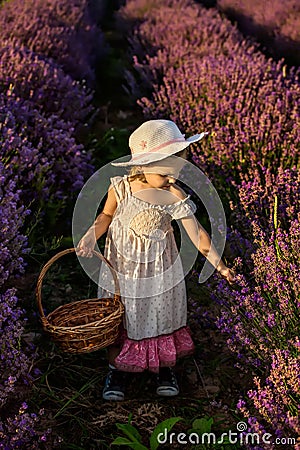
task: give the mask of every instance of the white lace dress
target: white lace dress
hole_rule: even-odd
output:
[[[169,205],[158,205],[144,201],[132,194],[128,176],[118,177],[111,178],[117,201],[117,208],[108,230],[104,254],[117,272],[122,300],[125,306],[124,329],[121,352],[114,362],[121,370],[140,371],[147,369],[157,372],[160,366],[170,366],[175,364],[177,357],[192,353],[193,343],[186,325],[187,315],[187,306],[186,289],[181,261],[170,221],[194,214],[196,207],[189,197]],[[102,263],[99,280],[99,296],[111,296],[114,291],[114,286],[110,270]]]

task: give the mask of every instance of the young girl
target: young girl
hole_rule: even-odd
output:
[[[199,141],[207,133],[202,133],[186,139],[174,122],[167,120],[150,120],[143,124],[133,132],[129,139],[132,157],[129,162],[112,164],[131,168],[129,175],[113,177],[104,208],[94,223],[80,241],[76,250],[79,256],[91,257],[96,241],[107,231],[107,237],[104,255],[116,270],[125,311],[123,326],[115,345],[108,348],[109,370],[103,391],[103,399],[108,400],[123,400],[125,391],[125,372],[140,372],[147,370],[157,373],[157,394],[163,396],[175,396],[180,392],[173,369],[178,357],[193,354],[194,346],[189,330],[186,325],[187,315],[186,290],[183,271],[171,223],[173,219],[180,220],[196,248],[200,251],[229,283],[234,282],[234,274],[223,262],[214,248],[208,235],[195,218],[195,204],[176,183],[176,179],[185,162],[187,147],[192,143]],[[102,264],[99,282],[99,296],[103,296],[103,292],[112,292],[109,269]]]

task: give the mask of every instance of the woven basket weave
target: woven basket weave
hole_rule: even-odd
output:
[[[88,299],[77,301],[60,306],[46,316],[42,306],[42,284],[44,276],[54,262],[62,256],[76,251],[74,247],[60,252],[53,257],[45,264],[40,273],[37,284],[36,291],[37,302],[43,329],[50,334],[55,343],[64,351],[71,353],[86,353],[104,348],[113,343],[117,338],[119,326],[121,322],[124,311],[123,305],[121,301],[119,285],[115,272],[108,260],[99,253],[93,250],[93,254],[108,265],[111,270],[115,286],[115,293],[113,298],[100,298]]]

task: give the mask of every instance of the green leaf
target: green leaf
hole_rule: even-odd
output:
[[[226,437],[223,436],[222,440],[222,444],[227,445],[232,445],[232,441],[226,436]]]
[[[173,427],[178,421],[182,420],[182,418],[180,417],[174,417],[167,419],[157,425],[153,431],[150,438],[150,446],[151,450],[155,450],[157,449],[159,445],[163,443],[158,441],[158,437],[161,433],[165,436]]]
[[[138,442],[137,441],[133,442],[128,439],[124,437],[118,437],[110,444],[113,445],[118,445],[120,446],[125,445],[129,448],[131,448],[135,450],[149,450],[145,446]]]
[[[196,431],[201,434],[211,432],[211,428],[214,421],[213,418],[209,418],[205,417],[203,418],[197,419],[193,421],[192,425],[193,429],[193,431]]]
[[[119,430],[120,430],[126,435],[133,441],[136,441],[141,442],[142,438],[140,434],[136,428],[129,423],[125,424],[121,424],[117,423],[116,425]]]

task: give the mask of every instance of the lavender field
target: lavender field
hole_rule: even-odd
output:
[[[275,58],[285,58],[291,64],[299,66],[300,60],[300,52],[299,48],[300,38],[299,15],[300,9],[300,5],[297,0],[275,1],[271,2],[254,0],[250,2],[245,2],[238,0],[217,0],[217,7],[232,19],[236,21],[242,32],[252,36],[261,43],[264,48]]]
[[[191,323],[200,327],[214,304],[218,312],[210,322],[222,338],[237,370],[246,375],[250,383],[231,406],[237,417],[247,423],[248,430],[261,436],[268,432],[283,445],[214,446],[208,448],[254,449],[291,448],[299,450],[300,361],[299,318],[300,296],[300,186],[299,163],[300,119],[300,74],[298,66],[277,57],[294,51],[295,63],[300,46],[295,24],[300,23],[300,11],[295,1],[290,1],[283,11],[281,2],[276,3],[276,15],[268,11],[261,15],[257,2],[218,1],[218,8],[208,8],[191,0],[129,0],[113,4],[120,7],[115,14],[114,28],[128,43],[120,84],[124,85],[129,107],[145,120],[151,118],[169,118],[191,134],[204,130],[209,132],[208,140],[192,148],[192,162],[203,170],[215,186],[222,200],[227,218],[227,244],[225,256],[228,263],[237,273],[237,285],[234,289],[215,275],[205,284],[210,303],[203,306],[196,295],[190,303]],[[23,298],[18,286],[34,268],[34,257],[43,245],[44,261],[61,243],[54,238],[57,220],[70,223],[70,208],[84,183],[94,171],[96,162],[89,139],[100,115],[95,97],[100,98],[108,87],[97,80],[100,66],[101,80],[109,83],[109,75],[105,78],[106,65],[102,63],[110,51],[101,27],[107,4],[104,0],[60,0],[34,1],[8,0],[0,3],[1,44],[0,49],[0,288],[0,449],[50,449],[54,448],[93,449],[109,448],[117,429],[107,434],[105,416],[126,423],[123,408],[100,409],[96,438],[89,439],[89,428],[84,429],[86,444],[78,441],[66,444],[57,430],[55,418],[65,406],[54,407],[53,397],[40,408],[32,400],[32,388],[48,377],[39,364],[41,346],[24,337],[33,333],[32,318],[36,313],[36,307]],[[259,25],[259,33],[275,29],[272,48],[279,51],[274,60],[253,39],[256,28],[251,27],[251,40],[224,16],[229,9],[236,17],[243,14]],[[71,399],[79,396],[84,415],[89,415],[82,405],[96,412],[94,398],[85,399],[76,394]],[[149,398],[145,414],[151,420],[153,402]],[[51,360],[64,358],[51,348]],[[176,411],[184,415],[184,398]],[[136,404],[128,402],[127,416]],[[118,118],[121,130],[127,124]],[[102,163],[99,147],[97,164]],[[286,447],[285,438],[294,438]],[[124,146],[116,151],[126,153]]]
[[[47,226],[47,211],[54,211],[58,214],[82,186],[87,176],[92,173],[91,157],[77,138],[78,130],[89,122],[95,108],[92,102],[96,63],[105,51],[103,36],[96,21],[101,18],[94,15],[88,2],[52,1],[46,2],[4,1],[0,8],[1,35],[0,66],[0,137],[1,143],[0,166],[1,177],[0,194],[0,274],[1,296],[0,344],[1,348],[0,371],[0,449],[23,448],[40,449],[47,438],[47,429],[37,431],[36,425],[41,421],[43,411],[31,411],[22,392],[26,392],[39,372],[31,369],[37,356],[33,344],[21,345],[26,326],[27,316],[22,300],[14,286],[14,280],[20,279],[26,270],[26,255],[32,251],[28,239],[33,237],[32,229],[37,228],[36,236],[41,239]]]

